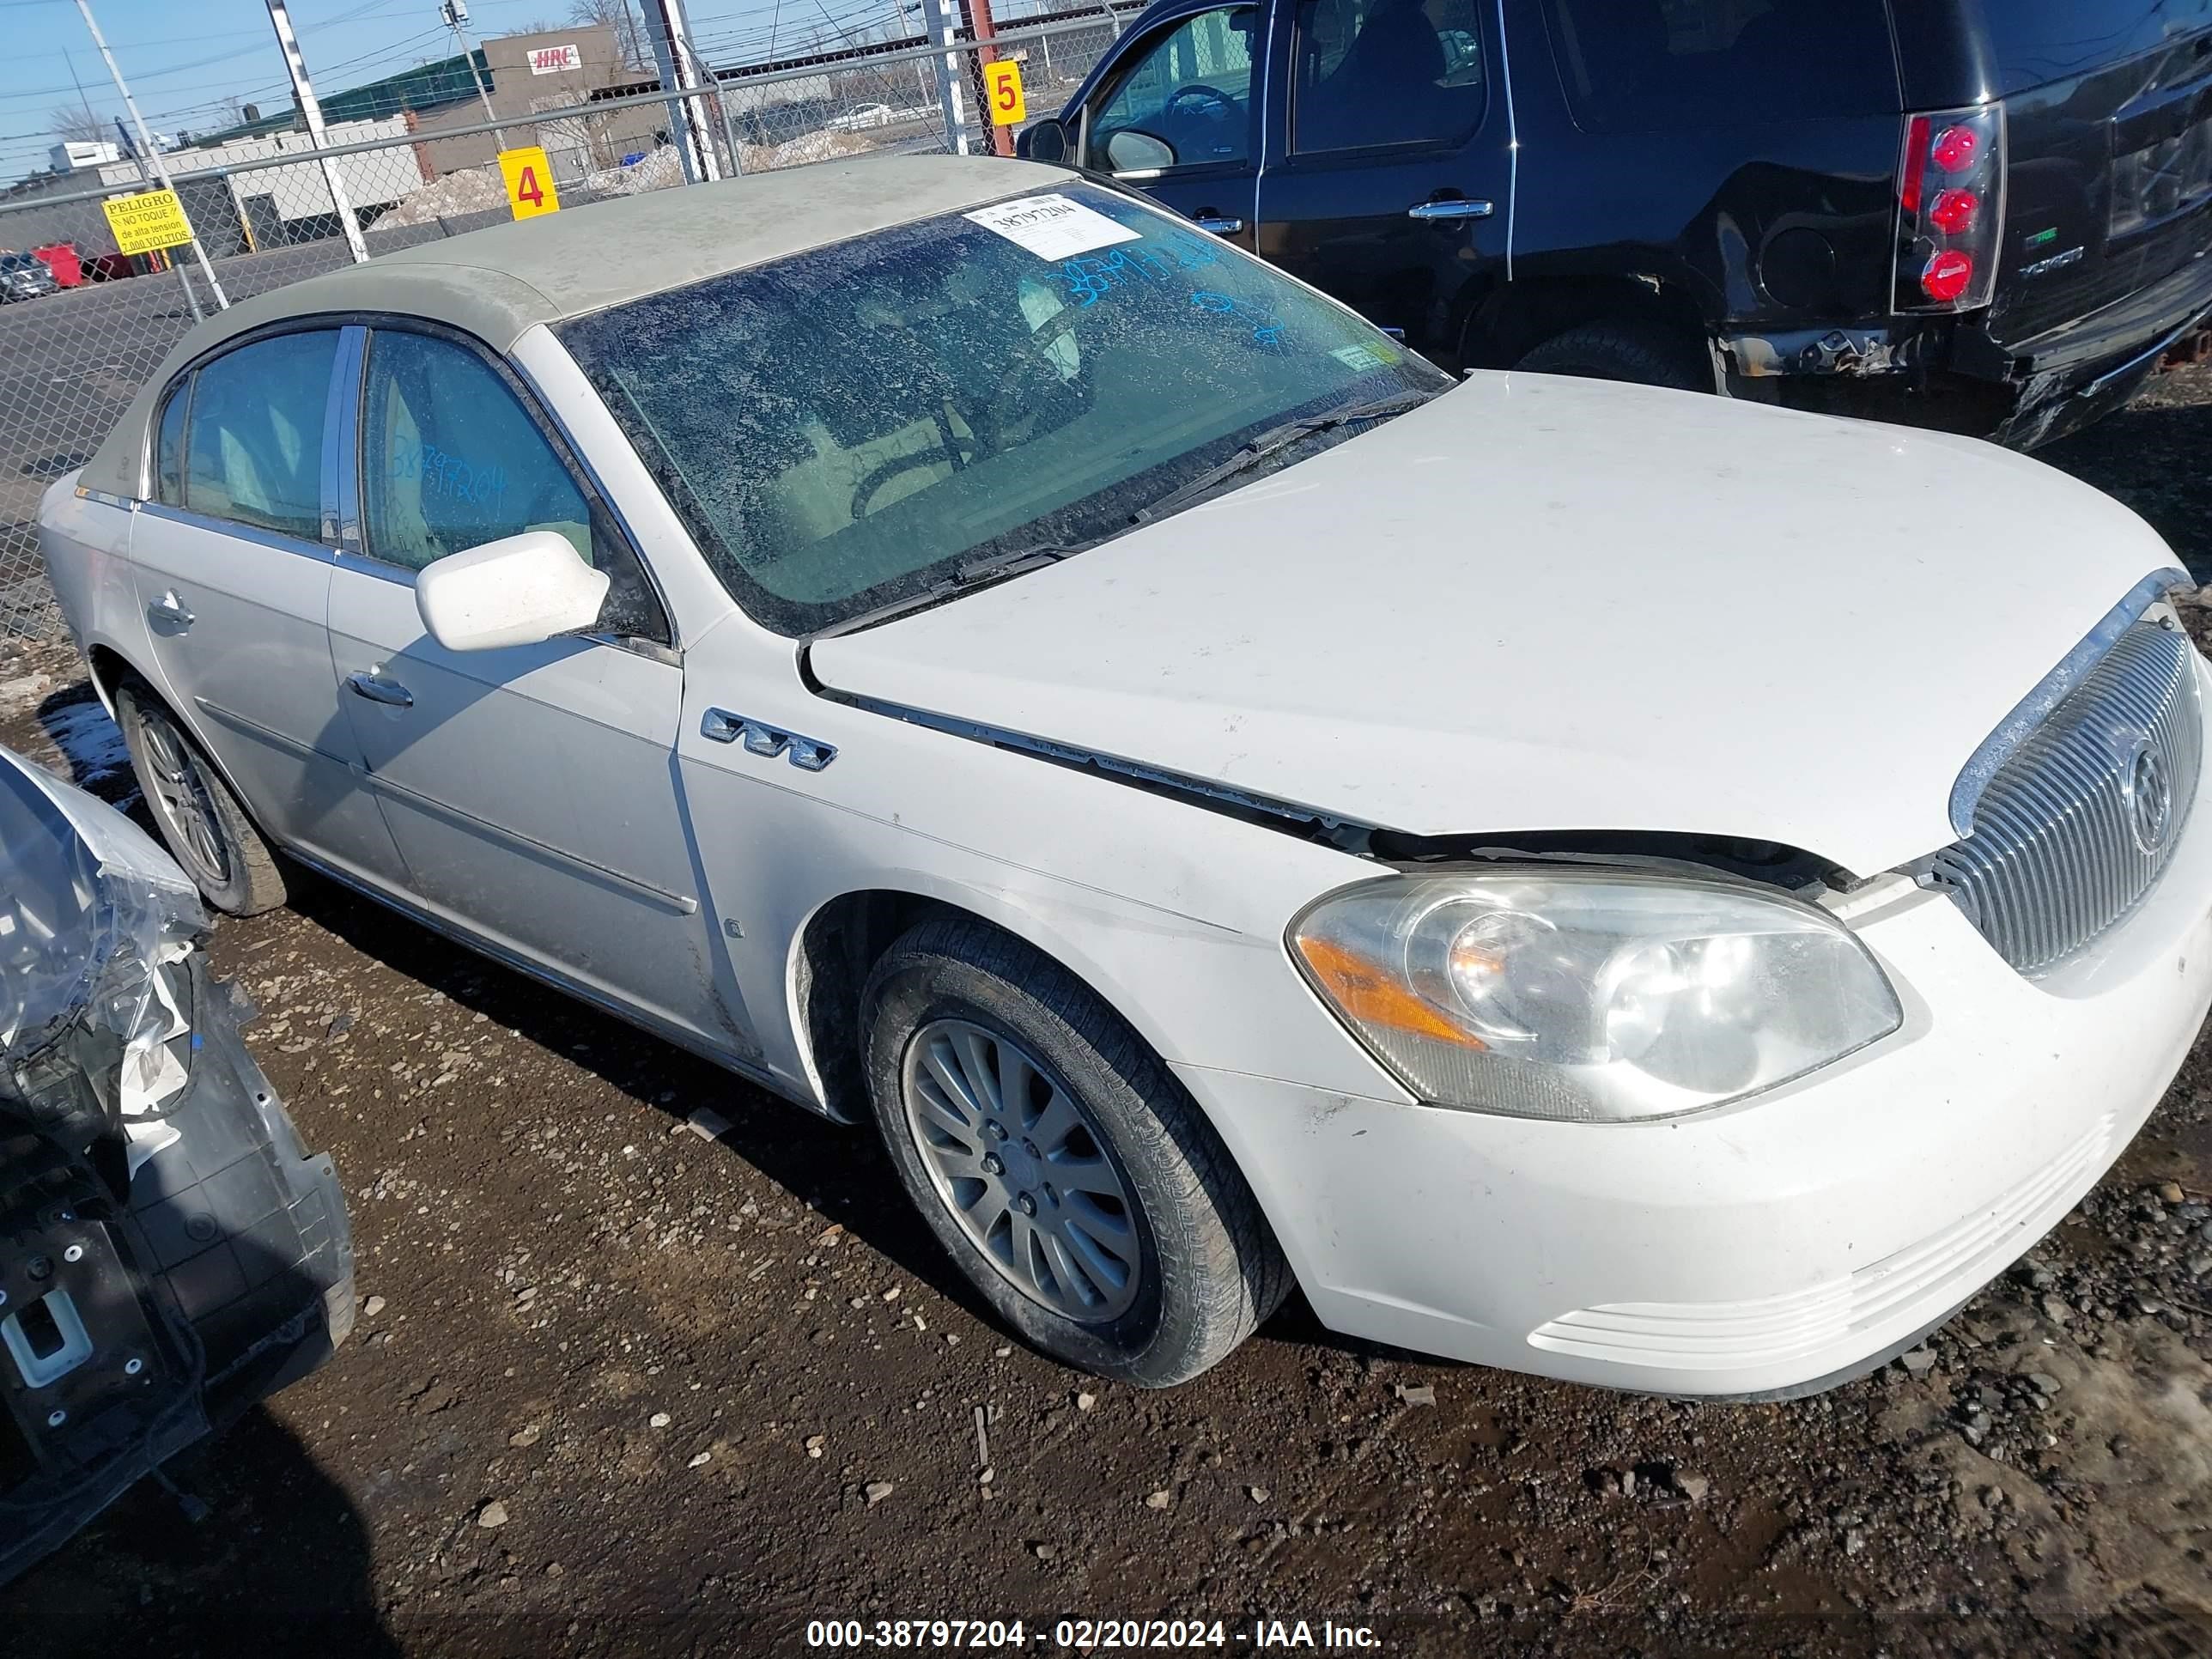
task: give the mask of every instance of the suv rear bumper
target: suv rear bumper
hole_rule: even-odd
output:
[[[2004,346],[1991,339],[1982,326],[1962,331],[1954,343],[1953,368],[1960,374],[2016,387],[2014,408],[1996,436],[2022,448],[2052,440],[2125,403],[2156,368],[2168,350],[2212,318],[2212,256],[2201,255],[2166,277],[2104,308],[2023,342]]]
[[[2212,322],[2212,250],[2168,276],[2090,314],[2021,342],[2002,343],[1990,336],[1986,318],[1825,326],[1777,333],[1726,335],[1718,342],[1733,375],[1750,383],[1779,378],[1778,401],[1827,412],[1945,426],[2029,449],[2072,431],[2128,403],[2175,345]],[[1958,414],[1939,421],[1912,394],[1920,390],[1957,392]]]

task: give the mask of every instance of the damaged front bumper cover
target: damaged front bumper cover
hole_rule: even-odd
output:
[[[326,1358],[351,1328],[354,1302],[351,1242],[331,1161],[307,1154],[276,1094],[244,1048],[237,1027],[252,1012],[211,975],[198,945],[206,925],[195,893],[165,854],[120,814],[0,751],[0,1583],[58,1547],[144,1474]]]

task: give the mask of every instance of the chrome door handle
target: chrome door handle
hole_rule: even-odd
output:
[[[411,693],[403,685],[376,672],[356,672],[347,677],[345,685],[355,694],[374,702],[398,708],[412,708],[414,700]]]
[[[1200,229],[1219,235],[1231,235],[1242,231],[1245,223],[1242,219],[1225,217],[1208,213],[1192,216],[1194,223]]]
[[[1415,204],[1407,210],[1407,216],[1418,221],[1435,222],[1485,218],[1491,216],[1495,210],[1491,201],[1455,198],[1428,201]]]
[[[175,624],[179,629],[189,628],[197,619],[173,588],[165,592],[148,608],[149,617]]]

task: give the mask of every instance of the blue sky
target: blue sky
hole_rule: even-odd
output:
[[[222,100],[231,95],[268,109],[289,104],[289,86],[264,0],[92,0],[96,16],[150,125],[159,131],[205,131],[229,122]],[[106,120],[122,109],[73,0],[0,0],[0,182],[43,167],[52,142],[51,111],[80,104],[71,70],[95,114]],[[327,94],[455,52],[451,36],[438,21],[439,0],[291,0],[289,9],[319,93]],[[689,11],[704,55],[720,64],[766,56],[770,42],[787,49],[835,35],[871,33],[893,18],[896,0],[690,0]],[[540,21],[558,26],[568,20],[570,0],[468,0],[476,37],[514,33]]]

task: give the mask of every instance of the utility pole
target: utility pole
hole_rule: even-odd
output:
[[[482,101],[488,120],[492,122],[499,149],[503,151],[507,146],[485,82],[477,64],[475,51],[465,33],[469,20],[465,0],[445,0],[441,8],[441,18],[453,32]]]
[[[308,132],[312,147],[319,151],[327,146],[323,118],[284,0],[265,0]],[[366,262],[369,256],[358,220],[354,213],[337,159],[325,155],[320,163],[339,222],[355,262]]]
[[[663,89],[672,92],[686,84],[685,68],[698,64],[692,46],[693,34],[683,0],[643,0],[647,29]],[[667,105],[672,118],[672,137],[678,143],[686,183],[712,182],[721,176],[713,139],[711,120],[703,98],[695,95],[670,97]]]
[[[111,75],[112,79],[137,132],[144,164],[150,164],[164,189],[174,189],[166,162],[130,92],[114,58],[94,19],[88,0],[76,0],[77,7]],[[196,232],[189,243],[219,309],[227,308],[229,303]],[[201,305],[180,265],[178,274],[197,320],[203,316]]]

